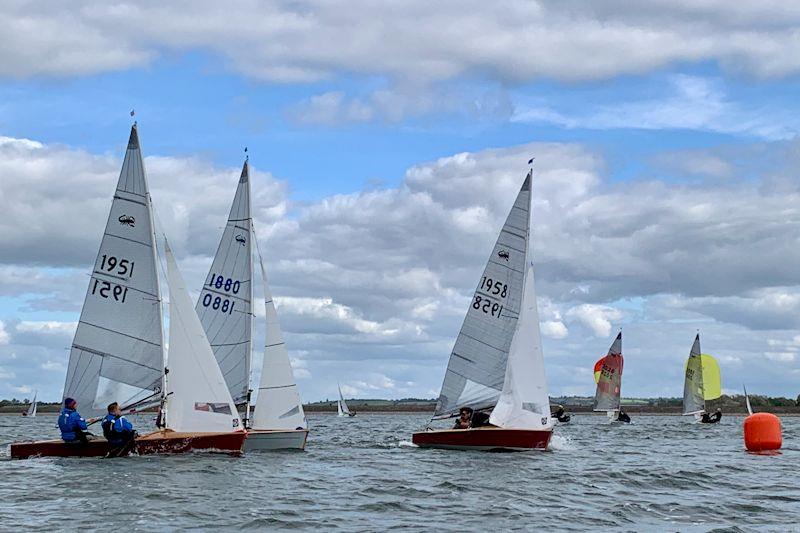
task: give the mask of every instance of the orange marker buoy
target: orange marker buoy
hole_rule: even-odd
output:
[[[780,419],[775,414],[759,412],[748,416],[744,421],[743,425],[745,446],[748,451],[758,452],[765,451],[779,450],[782,445],[782,431]]]

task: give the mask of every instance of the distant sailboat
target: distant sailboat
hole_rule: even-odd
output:
[[[31,418],[36,416],[37,410],[37,391],[35,391],[33,399],[31,403],[26,412],[23,413],[23,417],[24,416]]]
[[[118,402],[127,412],[159,405],[161,410],[161,429],[136,439],[135,450],[141,454],[203,451],[240,454],[246,434],[189,296],[171,249],[165,245],[169,291],[169,351],[167,359],[163,336],[163,321],[151,198],[148,190],[136,125],[133,125],[111,209],[94,267],[70,353],[64,396],[74,398],[83,414],[105,414],[107,403]],[[62,440],[12,444],[12,457],[20,458],[41,455],[104,456],[110,451],[106,440],[91,440],[88,446],[67,445]]]
[[[620,331],[606,355],[596,362],[594,369],[595,380],[597,385],[593,408],[594,411],[606,411],[609,420],[615,421],[619,420],[621,400],[621,383],[624,363],[621,349],[622,335]]]
[[[259,262],[265,298],[266,338],[257,401],[250,421],[250,373],[252,353],[253,244],[257,245],[251,212],[249,162],[245,161],[226,225],[208,275],[196,305],[196,309],[223,373],[231,394],[238,403],[244,403],[249,429],[244,451],[256,451],[280,449],[304,449],[308,434],[307,423],[271,294],[263,261],[259,253]]]
[[[355,413],[350,411],[346,403],[341,390],[340,386],[337,385],[339,394],[339,399],[337,403],[337,408],[338,416],[341,417],[347,416],[352,417],[356,415]]]
[[[683,415],[694,415],[696,420],[701,420],[706,411],[706,401],[716,399],[721,396],[721,375],[718,363],[711,355],[701,353],[699,333],[697,334],[686,362],[683,401]]]
[[[473,409],[471,428],[467,429],[429,430],[413,434],[412,441],[420,447],[483,450],[508,450],[519,451],[546,448],[551,438],[553,423],[551,417],[541,344],[534,278],[534,266],[529,254],[532,171],[525,179],[486,264],[452,351],[433,419],[445,419],[457,416],[462,408]],[[486,418],[486,412],[490,412],[487,424],[478,425],[478,418]]]

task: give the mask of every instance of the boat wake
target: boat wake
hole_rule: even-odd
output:
[[[553,451],[572,451],[578,449],[571,438],[567,436],[557,435],[553,434],[551,438],[550,442],[548,446],[548,450]]]
[[[410,441],[399,441],[397,446],[401,448],[418,448],[418,446],[412,442]]]

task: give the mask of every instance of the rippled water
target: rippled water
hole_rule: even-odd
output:
[[[427,416],[407,414],[364,414],[344,420],[331,415],[310,415],[311,432],[306,452],[251,454],[241,458],[202,455],[113,459],[63,459],[7,460],[7,448],[3,446],[0,468],[0,530],[106,529],[258,529],[383,530],[390,527],[432,530],[582,530],[677,531],[739,530],[800,531],[800,419],[784,417],[784,449],[779,456],[759,456],[743,452],[741,417],[727,417],[717,426],[697,425],[684,418],[669,416],[639,416],[631,426],[609,426],[604,416],[576,416],[569,425],[557,427],[552,451],[517,454],[496,454],[415,449],[409,442],[411,433],[426,424]],[[32,421],[15,416],[0,416],[0,443],[22,437],[54,437],[55,415],[41,415]]]

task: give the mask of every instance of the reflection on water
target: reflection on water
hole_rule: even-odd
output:
[[[133,457],[113,460],[73,459],[0,460],[0,530],[103,528],[141,530],[188,528],[316,528],[348,530],[380,530],[396,526],[430,530],[498,529],[707,531],[716,527],[788,531],[800,523],[800,419],[784,417],[784,450],[778,456],[758,456],[743,452],[740,417],[725,417],[720,425],[698,425],[683,417],[639,416],[631,426],[609,425],[605,417],[577,415],[569,425],[557,427],[549,453],[495,454],[417,449],[409,440],[412,432],[423,427],[428,419],[418,414],[360,414],[355,419],[313,414],[307,451],[252,454],[240,459],[216,456]],[[22,438],[56,436],[54,415],[43,414],[32,420],[0,414],[0,443]]]

